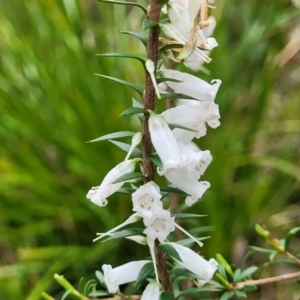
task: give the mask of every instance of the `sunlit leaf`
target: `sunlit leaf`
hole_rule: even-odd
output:
[[[144,175],[138,172],[130,172],[132,173],[127,173],[123,175],[116,179],[113,183],[117,183],[126,181],[137,180],[135,179],[140,179],[144,178]]]
[[[146,48],[148,41],[148,37],[145,35],[137,32],[127,31],[120,31],[120,33],[125,34],[131,35],[137,37],[144,45]]]
[[[131,146],[130,144],[125,143],[113,140],[109,140],[109,142],[110,142],[127,153],[128,153],[129,150]],[[134,158],[140,158],[142,157],[142,153],[138,148],[134,148],[134,149],[131,155]]]
[[[115,0],[97,0],[97,1],[105,3],[117,4],[122,5],[130,5],[135,6],[139,8],[143,11],[145,15],[147,15],[147,11],[146,8],[145,8],[141,5],[136,2],[121,1]]]
[[[144,113],[149,114],[148,111],[142,108],[136,107],[131,107],[127,109],[120,114],[120,116],[127,116],[137,114]]]
[[[121,132],[116,132],[102,136],[93,140],[86,142],[89,143],[100,141],[112,139],[114,139],[126,137],[132,137],[135,133],[136,132],[126,131],[119,131]]]
[[[135,59],[141,62],[144,67],[145,63],[145,60],[135,55],[123,53],[106,53],[102,54],[96,54],[97,56],[102,57],[115,57],[126,58],[130,58]]]
[[[135,90],[136,91],[142,96],[143,91],[137,86],[127,81],[117,78],[100,74],[95,73],[96,76],[99,76],[104,78],[109,79],[116,82],[120,83],[129,87]]]

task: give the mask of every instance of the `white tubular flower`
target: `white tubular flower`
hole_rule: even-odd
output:
[[[214,101],[215,97],[221,83],[221,80],[213,80],[212,85],[206,82],[195,76],[185,73],[178,71],[167,69],[162,71],[164,77],[171,78],[182,81],[178,82],[165,81],[166,86],[167,85],[177,93],[183,94],[191,97],[197,100],[202,100],[210,102]]]
[[[162,196],[161,196],[159,187],[155,182],[151,181],[142,186],[133,193],[132,192],[133,209],[139,216],[149,218],[151,217],[153,213],[158,213],[163,210],[162,203],[160,200]]]
[[[147,228],[143,231],[147,236],[149,239],[154,240],[157,238],[160,242],[164,242],[167,237],[170,233],[171,232],[175,230],[175,224],[174,217],[171,217],[171,216],[170,212],[166,210],[162,210],[160,213],[156,213],[151,216],[151,218],[144,218],[143,220],[144,224]]]
[[[201,175],[203,175],[208,166],[211,162],[212,161],[212,157],[209,150],[202,151],[202,150],[195,151],[186,145],[178,141],[178,145],[181,152],[182,153],[189,157],[191,162],[186,166],[188,175],[191,178],[195,178],[199,179]]]
[[[149,129],[152,143],[156,151],[162,162],[163,166],[163,171],[169,170],[181,166],[185,165],[187,162],[185,157],[181,157],[176,140],[170,129],[165,121],[158,115],[151,113],[149,120]]]
[[[159,300],[160,298],[160,287],[158,282],[156,281],[151,281],[147,286],[142,295],[141,300]]]
[[[116,293],[118,290],[120,285],[127,283],[136,281],[137,277],[143,266],[152,261],[146,260],[142,260],[140,261],[136,261],[130,262],[115,268],[111,268],[113,266],[104,264],[102,267],[102,269],[104,273],[104,277],[105,283],[110,293]]]
[[[176,243],[170,243],[166,243],[175,248],[179,255],[182,261],[174,260],[181,266],[190,271],[194,273],[199,277],[198,281],[200,285],[203,285],[210,280],[217,269],[219,263],[213,258],[208,261],[202,257],[192,250],[186,247]]]
[[[101,184],[96,190],[94,189],[90,190],[87,195],[87,199],[89,199],[94,203],[99,206],[106,206],[108,202],[106,198],[114,193],[119,189],[122,187],[125,182],[113,183],[116,179],[123,175],[127,173],[133,172],[134,169],[136,164],[137,159],[133,159],[131,160],[126,160],[122,162],[115,167],[106,175]]]
[[[158,169],[158,174],[160,175],[164,175],[171,184],[175,187],[185,192],[191,196],[186,197],[185,201],[188,206],[190,206],[194,204],[198,199],[202,197],[206,190],[210,187],[210,183],[206,181],[198,181],[198,178],[191,178],[190,171],[186,168],[179,168],[181,169],[176,169],[163,173],[161,173]]]

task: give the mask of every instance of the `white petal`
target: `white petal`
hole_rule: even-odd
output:
[[[159,300],[160,296],[160,290],[159,284],[155,281],[151,281],[147,286],[142,295],[141,300]]]

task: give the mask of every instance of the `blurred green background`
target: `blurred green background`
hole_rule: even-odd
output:
[[[0,135],[1,148],[0,157],[0,299],[39,300],[42,290],[57,296],[61,290],[53,280],[53,273],[62,274],[75,284],[81,277],[94,278],[94,271],[100,269],[103,263],[116,265],[148,256],[146,249],[126,241],[92,244],[96,232],[103,232],[124,220],[131,212],[131,204],[128,196],[112,195],[107,207],[101,208],[90,203],[85,196],[90,187],[99,184],[107,172],[124,158],[124,153],[107,142],[87,144],[85,142],[110,132],[137,129],[134,119],[117,118],[119,114],[131,104],[131,97],[140,98],[132,89],[93,75],[99,73],[118,77],[143,86],[143,71],[138,62],[111,58],[99,58],[94,54],[115,51],[145,55],[143,47],[137,39],[119,34],[119,30],[141,30],[142,13],[139,9],[98,3],[94,0],[8,1],[0,0],[0,110],[1,114]],[[214,159],[205,174],[205,180],[211,181],[211,188],[192,210],[209,216],[200,220],[204,231],[197,234],[212,236],[206,242],[202,253],[208,258],[219,252],[239,266],[248,244],[260,243],[254,232],[255,223],[264,224],[280,238],[292,227],[300,224],[300,170],[299,166],[300,126],[300,24],[299,9],[288,0],[264,1],[216,1],[217,9],[213,12],[219,25],[213,34],[220,46],[212,53],[213,62],[207,66],[212,75],[197,74],[208,80],[220,78],[223,82],[216,100],[221,110],[221,127],[211,131],[199,141],[200,148],[211,150]],[[291,294],[288,285],[263,288],[255,299],[279,299]],[[199,221],[182,224],[194,233],[193,228],[199,226]]]

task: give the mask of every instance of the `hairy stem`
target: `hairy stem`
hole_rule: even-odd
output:
[[[151,140],[148,123],[149,115],[144,114],[142,146],[143,146],[143,167],[145,176],[147,182],[154,180],[155,174],[155,169],[153,164],[147,157],[153,150],[153,146]],[[164,254],[158,247],[158,242],[156,242],[155,247],[155,253],[157,264],[158,273],[160,282],[164,290],[168,292],[172,292],[172,284],[168,275],[168,271],[166,261]],[[159,30],[158,26],[149,30],[148,38],[147,51],[147,58],[152,60],[156,67],[158,60],[158,48]],[[150,74],[146,71],[146,75],[145,92],[143,98],[143,103],[144,109],[150,110],[154,110],[155,106],[155,90],[151,80]],[[160,14],[160,7],[157,0],[150,0],[150,5],[148,9],[148,13],[147,18],[154,22],[159,22]]]

